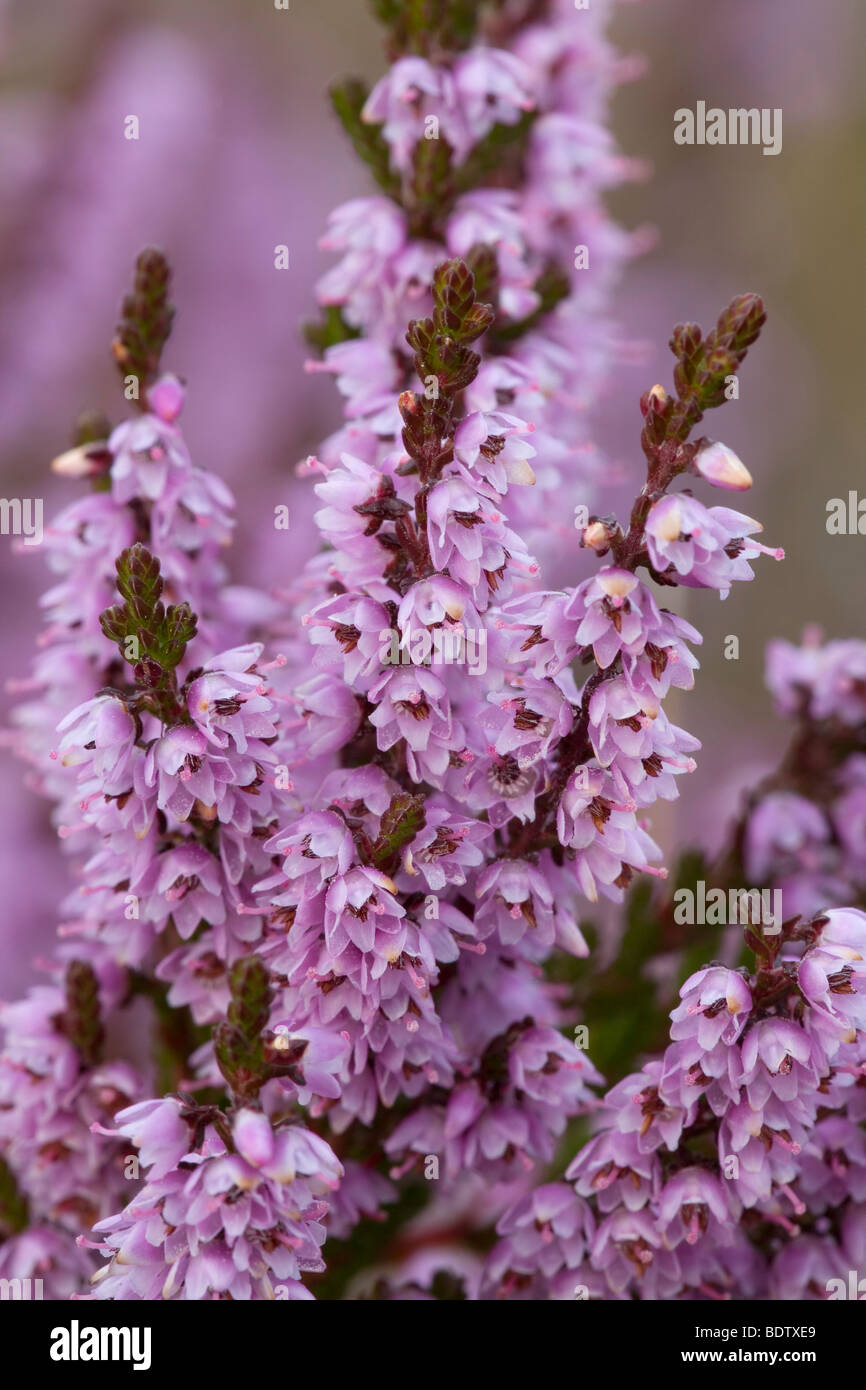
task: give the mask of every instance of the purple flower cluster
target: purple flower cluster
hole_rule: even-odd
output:
[[[231,539],[233,506],[231,494],[221,481],[192,463],[178,423],[185,392],[178,379],[167,373],[149,389],[146,410],[115,428],[107,440],[79,446],[58,457],[52,466],[61,475],[92,480],[92,492],[65,508],[46,529],[42,548],[57,581],[42,599],[46,622],[30,677],[17,686],[32,696],[14,712],[20,735],[14,748],[33,765],[29,784],[56,804],[55,822],[76,849],[80,842],[75,833],[79,819],[69,798],[69,781],[46,756],[55,750],[54,731],[71,706],[90,700],[95,687],[110,684],[117,665],[110,662],[98,618],[114,597],[116,555],[138,541],[159,553],[168,596],[182,597],[193,604],[206,642],[227,644],[239,629],[229,616],[231,595],[225,596],[226,571],[219,554]]]
[[[861,1125],[866,1109],[866,913],[842,908],[786,931],[785,943],[766,948],[756,974],[710,965],[688,978],[672,1015],[671,1041],[664,1054],[608,1092],[598,1131],[569,1166],[565,1182],[538,1189],[504,1215],[498,1226],[502,1239],[489,1258],[485,1286],[487,1297],[692,1299],[747,1298],[827,1299],[830,1278],[845,1277],[866,1230],[866,1146]]]
[[[315,460],[322,508],[315,517],[329,548],[310,565],[298,625],[310,634],[313,658],[294,652],[279,682],[300,666],[303,681],[285,696],[300,713],[277,743],[277,756],[290,767],[304,808],[267,842],[277,869],[255,885],[270,924],[262,955],[281,986],[280,1018],[302,1036],[329,1029],[348,1045],[333,1073],[334,1092],[315,1104],[338,1135],[355,1122],[373,1126],[380,1107],[415,1101],[385,1142],[399,1176],[440,1159],[449,1175],[508,1182],[549,1160],[568,1117],[595,1105],[587,1085],[599,1078],[581,1051],[555,1031],[566,1019],[540,968],[555,948],[587,954],[577,919],[577,898],[621,900],[636,872],[665,876],[645,814],[658,798],[674,799],[679,775],[693,770],[697,740],[670,721],[662,705],[671,688],[693,685],[695,629],[658,604],[639,565],[670,586],[681,580],[726,594],[735,580],[750,579],[755,522],[666,489],[686,468],[718,486],[744,488],[751,480],[729,450],[705,443],[653,465],[649,506],[624,531],[595,521],[587,530],[586,548],[613,559],[577,588],[554,593],[528,587],[537,566],[503,515],[513,486],[505,459],[509,438],[484,434],[491,421],[453,412],[446,371],[433,397],[406,390],[398,400],[403,442],[374,463],[344,451],[338,464]],[[434,318],[412,323],[407,337],[423,382],[427,341],[447,342],[472,385],[479,360],[459,359],[461,336],[490,326],[463,263],[451,260],[434,270]],[[676,406],[659,387],[642,401],[648,431],[666,427]],[[761,311],[749,298],[731,309],[742,325]],[[435,637],[453,655],[437,665],[428,658]],[[468,661],[470,645],[485,652],[484,670]],[[526,450],[510,460],[525,485]],[[328,590],[309,608],[317,583]],[[435,458],[424,444],[435,430]]]
[[[125,1200],[129,1189],[129,1147],[100,1137],[115,1111],[142,1093],[143,1081],[135,1067],[123,1060],[103,1060],[83,1046],[69,990],[65,991],[60,983],[35,987],[24,1000],[0,1008],[5,1047],[0,1058],[0,1149],[4,1166],[26,1182],[28,1223],[0,1247],[0,1271],[3,1277],[41,1279],[45,1298],[66,1298],[82,1288],[91,1270],[91,1263],[76,1242],[82,1232]],[[97,969],[68,966],[67,985],[75,972],[97,992],[100,1010],[107,1013],[117,1008],[126,992],[125,974],[104,953]],[[62,978],[63,966],[58,961],[54,969]],[[91,947],[90,953],[96,960],[98,948]]]
[[[866,643],[852,639],[823,643],[817,630],[807,630],[801,647],[778,639],[768,646],[767,682],[780,713],[795,722],[794,742],[780,774],[769,779],[750,800],[744,823],[744,860],[751,881],[771,883],[782,891],[786,912],[812,913],[826,907],[862,901],[866,890],[864,850],[866,843],[866,751],[861,734],[866,718]]]
[[[395,403],[400,390],[411,384],[403,337],[408,320],[429,312],[429,286],[435,266],[447,256],[470,260],[482,249],[491,261],[505,336],[504,349],[486,361],[466,392],[467,417],[455,442],[455,454],[503,495],[506,481],[538,484],[510,495],[505,506],[534,551],[546,558],[569,527],[551,521],[551,501],[565,484],[587,504],[601,463],[588,434],[588,409],[599,397],[615,353],[626,350],[605,315],[607,297],[624,264],[651,244],[648,230],[626,233],[613,221],[603,202],[605,190],[643,174],[642,166],[619,155],[604,122],[614,85],[637,74],[641,66],[616,55],[604,33],[609,6],[603,3],[578,16],[570,0],[552,0],[543,17],[453,57],[400,57],[374,87],[360,114],[361,122],[379,132],[398,195],[357,198],[335,209],[321,245],[341,257],[317,284],[322,307],[337,307],[356,337],[333,345],[309,369],[331,371],[346,402],[346,423],[318,452],[323,464],[334,466],[344,451],[377,467],[399,440],[401,422]],[[512,186],[463,186],[473,157],[499,132],[525,132],[520,172]],[[420,219],[413,211],[412,190],[430,150],[446,149],[459,189],[434,216]],[[546,276],[553,265],[563,277],[553,312],[547,312]]]
[[[541,588],[553,495],[587,492],[584,407],[595,395],[614,341],[602,317],[607,283],[635,245],[610,223],[600,194],[633,171],[616,156],[600,121],[618,65],[601,35],[602,4],[587,16],[556,0],[543,21],[499,25],[496,43],[401,55],[348,124],[390,193],[338,208],[327,241],[343,258],[318,287],[332,341],[323,358],[346,401],[345,424],[302,469],[316,480],[320,550],[275,601],[228,588],[219,553],[231,534],[231,495],[191,462],[177,424],[184,392],[172,375],[142,379],[142,413],[56,465],[96,484],[48,533],[49,558],[59,577],[20,735],[76,864],[51,985],[5,1010],[0,1080],[0,1182],[19,1193],[9,1268],[49,1268],[64,1297],[93,1251],[104,1257],[90,1297],[113,1299],[308,1299],[326,1234],[341,1240],[421,1177],[446,1179],[427,1215],[475,1202],[500,1215],[501,1245],[470,1273],[480,1297],[707,1297],[800,1284],[807,1297],[820,1267],[860,1235],[864,914],[832,911],[765,943],[754,975],[712,964],[685,984],[666,1053],[598,1099],[602,1078],[570,1030],[569,994],[546,970],[555,952],[587,957],[581,901],[622,903],[635,875],[667,876],[648,815],[695,766],[696,739],[669,719],[667,695],[692,688],[700,634],[657,597],[677,584],[727,594],[762,552],[759,522],[671,487],[679,478],[741,492],[752,479],[725,445],[688,437],[758,335],[765,314],[755,295],[736,299],[705,338],[695,324],[674,329],[675,397],[656,385],[641,399],[647,478],[626,526],[595,515],[566,535],[600,564],[590,577],[561,589]],[[105,1022],[124,1023],[135,999],[162,1030],[159,1074],[111,1058]],[[159,358],[171,314],[159,301],[114,347],[122,364],[147,339],[145,375]],[[815,673],[810,718],[856,723],[857,660],[851,652],[832,707]],[[560,1182],[543,1183],[570,1118],[594,1112],[600,1127]],[[489,185],[479,168],[513,136],[517,155]],[[801,1219],[816,1255],[802,1270],[787,1252]],[[775,683],[802,703],[803,674],[796,659]]]
[[[322,1220],[328,1205],[321,1199],[340,1181],[341,1166],[324,1142],[308,1130],[293,1124],[274,1130],[265,1114],[249,1109],[238,1110],[229,1128],[219,1109],[213,1117],[186,1114],[182,1103],[169,1098],[133,1106],[117,1115],[119,1133],[134,1142],[149,1170],[144,1187],[122,1212],[96,1224],[101,1250],[112,1257],[93,1280],[96,1298],[118,1300],[311,1299],[299,1275],[324,1268],[319,1252],[326,1236]]]

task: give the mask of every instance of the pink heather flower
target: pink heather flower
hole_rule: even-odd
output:
[[[847,1290],[849,1262],[833,1239],[828,1237],[802,1235],[782,1248],[773,1262],[769,1298],[789,1301],[827,1300],[829,1280],[840,1277]]]
[[[333,881],[325,896],[325,937],[331,956],[340,958],[351,944],[365,955],[375,957],[370,966],[374,979],[401,955],[405,938],[403,923],[405,910],[395,897],[395,885],[385,874],[375,869],[357,866]]]
[[[857,964],[847,962],[832,949],[815,948],[806,952],[799,964],[797,976],[799,986],[810,1005],[809,1019],[810,1027],[821,1040],[828,1056],[832,1056],[840,1043],[852,1043],[866,1026],[866,968],[861,957]]]
[[[681,1003],[672,1012],[671,1039],[679,1043],[693,1038],[701,1052],[711,1053],[719,1042],[729,1047],[739,1038],[748,1019],[752,1006],[752,998],[748,984],[741,974],[721,966],[711,966],[699,971],[688,979],[680,990]]]
[[[721,443],[716,442],[699,451],[694,460],[694,468],[704,479],[713,485],[724,489],[740,491],[747,490],[752,486],[752,478],[743,464],[734,452]]]
[[[634,800],[621,801],[622,790],[603,769],[583,767],[571,778],[560,800],[557,813],[557,832],[560,843],[574,851],[574,873],[581,890],[592,902],[597,902],[599,891],[616,902],[621,900],[623,891],[622,873],[628,869],[648,869],[651,859],[660,857],[661,850],[636,821]]]
[[[527,243],[525,220],[518,195],[510,190],[482,188],[464,195],[459,199],[447,228],[447,247],[451,255],[466,257],[474,245],[484,244],[496,247],[500,276],[499,300],[504,315],[517,320],[532,314],[539,306],[539,297],[533,286],[543,266]]]
[[[671,570],[676,573],[678,582],[691,587],[716,588],[724,598],[735,580],[751,580],[753,575],[748,562],[762,552],[779,559],[785,558],[782,549],[771,550],[750,538],[751,533],[762,530],[760,523],[730,509],[718,507],[707,508],[686,493],[663,497],[651,507],[645,527],[650,558],[655,568],[662,573]]]
[[[404,638],[419,627],[427,627],[446,624],[446,620],[456,623],[463,620],[465,626],[478,630],[482,623],[473,605],[468,591],[444,574],[434,574],[428,578],[415,583],[409,588],[401,600],[398,611],[398,625]]]
[[[377,1219],[384,1216],[383,1206],[396,1200],[397,1193],[394,1185],[379,1173],[354,1160],[346,1160],[343,1165],[344,1171],[339,1185],[330,1198],[330,1207],[326,1220],[327,1235],[339,1240],[349,1238],[355,1227],[362,1218]]]
[[[411,168],[411,159],[417,142],[425,138],[425,118],[433,114],[439,122],[440,133],[455,150],[465,153],[468,146],[462,113],[459,109],[453,75],[446,67],[436,67],[419,57],[405,57],[398,60],[372,90],[363,109],[362,118],[367,123],[383,125],[383,133],[390,147],[395,165],[407,173]]]
[[[157,922],[165,921],[170,914],[182,939],[188,940],[202,919],[216,925],[225,921],[226,907],[223,882],[218,861],[200,844],[190,843],[160,854],[149,877],[154,882],[146,901],[146,911]]]
[[[497,494],[504,495],[510,485],[532,485],[535,481],[535,475],[528,461],[537,453],[521,436],[532,431],[532,426],[514,416],[496,412],[483,413],[475,412],[464,417],[455,431],[455,459],[493,487]]]
[[[312,760],[343,747],[356,732],[360,719],[358,703],[350,688],[331,675],[323,673],[297,686],[295,693],[301,716],[300,728],[295,741],[297,760]]]
[[[462,885],[467,882],[468,872],[484,862],[485,854],[483,845],[492,833],[492,828],[481,821],[468,818],[460,814],[458,808],[435,801],[431,798],[425,809],[425,826],[413,839],[403,858],[403,868],[411,875],[422,875],[430,889],[435,892],[443,891],[448,884]]]
[[[531,110],[534,104],[532,93],[532,73],[522,60],[507,51],[490,48],[475,48],[458,58],[454,66],[454,85],[472,144],[476,144],[497,124],[513,125],[517,122],[523,112]]]
[[[453,1087],[445,1106],[420,1108],[397,1126],[387,1143],[388,1152],[443,1153],[447,1172],[450,1176],[468,1168],[492,1180],[509,1179],[533,1169],[537,1160],[548,1161],[553,1152],[554,1140],[563,1131],[567,1115],[579,1112],[589,1098],[587,1085],[598,1081],[598,1075],[585,1057],[552,1028],[531,1028],[515,1040],[509,1052],[508,1082],[487,1094],[477,1080],[462,1081]]]
[[[819,1212],[831,1207],[842,1207],[850,1197],[855,1202],[866,1201],[866,1135],[861,1127],[843,1115],[828,1115],[817,1123],[802,1154],[798,1179],[798,1188],[812,1211]]]
[[[693,1246],[708,1230],[715,1242],[724,1244],[732,1222],[738,1215],[736,1204],[732,1204],[724,1183],[714,1175],[699,1167],[690,1167],[678,1171],[665,1185],[658,1199],[659,1222],[667,1228],[665,1232],[666,1244],[673,1248],[682,1240]]]
[[[65,1301],[71,1299],[85,1286],[92,1268],[87,1252],[80,1247],[72,1235],[49,1225],[34,1221],[26,1230],[8,1236],[0,1246],[0,1280],[31,1279],[31,1298],[39,1297],[37,1279],[42,1281],[41,1297],[54,1301]]]
[[[342,594],[317,605],[305,618],[305,623],[310,629],[312,643],[319,649],[314,660],[319,667],[341,667],[345,683],[360,692],[368,689],[382,673],[383,634],[391,629],[391,617],[384,605],[362,594]]]
[[[150,1099],[126,1108],[117,1114],[118,1132],[128,1138],[138,1150],[141,1164],[149,1170],[151,1179],[161,1179],[176,1166],[189,1150],[191,1133],[189,1125],[181,1117],[181,1102],[173,1100]]]
[[[801,1090],[812,1091],[818,1083],[812,1056],[812,1048],[808,1034],[798,1025],[788,1019],[771,1019],[755,1021],[746,1034],[742,1047],[743,1081],[752,1111],[759,1111],[774,1094],[782,1101],[792,1101]]]
[[[671,1152],[677,1148],[683,1128],[692,1122],[695,1107],[684,1108],[680,1105],[666,1102],[661,1091],[662,1063],[650,1061],[641,1072],[627,1077],[608,1092],[605,1101],[606,1106],[616,1109],[615,1122],[621,1133],[635,1135],[640,1152],[651,1152],[663,1145]]]
[[[267,698],[261,678],[253,668],[264,648],[257,643],[219,654],[205,664],[204,674],[191,683],[187,697],[187,705],[190,715],[209,742],[221,748],[228,748],[232,742],[239,753],[246,753],[249,739],[266,739],[275,737],[276,714],[272,702]]]
[[[776,878],[787,878],[795,874],[804,878],[820,877],[833,867],[829,844],[831,831],[823,812],[818,806],[793,792],[779,791],[767,794],[749,816],[745,838],[745,867],[750,879],[764,884],[772,872]],[[817,901],[815,907],[823,906],[823,902]],[[795,908],[791,901],[787,908]]]
[[[127,1062],[115,1061],[85,1065],[72,1042],[64,1035],[62,1021],[67,1002],[62,989],[54,986],[36,986],[21,1002],[3,1005],[0,1015],[4,1033],[3,1053],[0,1059],[0,1141],[5,1159],[25,1184],[31,1205],[43,1218],[75,1234],[101,1214],[106,1214],[125,1194],[121,1150],[94,1137],[115,1111],[139,1093],[142,1083],[134,1068]],[[124,973],[110,960],[97,968],[102,1008],[116,1006],[128,986]]]
[[[369,699],[377,704],[368,721],[376,728],[378,747],[385,752],[402,739],[407,744],[407,759],[413,780],[420,780],[422,767],[436,778],[447,769],[450,753],[455,747],[455,729],[445,684],[435,673],[422,667],[412,666],[386,672],[369,691]]]
[[[653,635],[659,620],[658,610],[650,592],[632,572],[610,566],[602,568],[598,573],[577,588],[564,609],[563,618],[580,620],[575,632],[575,643],[580,646],[592,646],[596,662],[601,669],[608,668],[618,654],[639,655]]]
[[[394,433],[399,427],[399,415],[396,402],[401,388],[401,377],[393,355],[385,343],[356,338],[327,348],[321,363],[313,361],[306,364],[306,370],[312,372],[326,371],[335,375],[337,388],[346,400],[345,412],[347,420],[367,416],[370,429],[383,433]]]
[[[820,922],[820,943],[821,949],[860,969],[860,964],[866,957],[866,913],[856,908],[830,910],[822,915]]]
[[[147,398],[150,411],[168,424],[172,424],[182,411],[185,399],[185,390],[178,378],[170,373],[161,375],[148,389]]]
[[[87,701],[73,710],[58,724],[58,731],[63,734],[59,749],[62,765],[84,766],[88,774],[96,778],[105,795],[117,795],[130,789],[137,755],[134,720],[123,702],[115,696],[103,695]]]
[[[579,1270],[586,1256],[594,1231],[592,1210],[564,1183],[551,1183],[536,1188],[507,1209],[497,1224],[497,1233],[502,1237],[488,1258],[485,1270],[485,1282],[490,1292],[502,1286],[503,1296],[513,1296],[511,1290],[516,1285],[525,1297],[574,1297],[575,1286],[582,1282]]]
[[[265,848],[284,856],[280,872],[276,879],[269,879],[262,887],[288,879],[291,886],[292,900],[297,901],[313,896],[326,886],[335,875],[344,875],[355,861],[356,852],[353,838],[343,819],[333,811],[309,813],[288,829],[279,833],[266,842]]]
[[[141,1299],[172,1298],[195,1301],[227,1295],[233,1299],[273,1299],[277,1283],[288,1284],[292,1298],[312,1297],[300,1283],[301,1272],[323,1268],[319,1250],[326,1236],[321,1220],[328,1206],[320,1199],[337,1185],[343,1169],[325,1142],[299,1125],[274,1129],[262,1113],[241,1109],[232,1120],[232,1153],[212,1126],[207,1127],[201,1149],[191,1150],[160,1176],[149,1175],[144,1187],[122,1212],[96,1224],[101,1249],[112,1258],[93,1278],[95,1297],[102,1299]],[[136,1120],[121,1118],[121,1132],[130,1132]],[[161,1103],[172,1109],[176,1103],[169,1100]]]
[[[583,1196],[596,1198],[599,1212],[608,1213],[623,1203],[629,1210],[640,1210],[649,1200],[657,1198],[661,1177],[661,1166],[656,1154],[640,1149],[636,1135],[611,1128],[604,1130],[589,1140],[580,1150],[566,1170],[566,1178],[575,1180],[575,1190]]]
[[[573,723],[572,705],[553,682],[543,682],[527,677],[511,697],[492,692],[487,698],[491,707],[482,717],[483,726],[491,733],[492,749],[501,757],[512,755],[517,757],[519,767],[525,768],[547,756],[553,746],[569,732]]]

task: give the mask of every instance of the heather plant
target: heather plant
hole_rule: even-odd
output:
[[[50,1297],[136,1300],[818,1297],[864,1250],[863,877],[858,863],[865,762],[861,643],[773,647],[768,683],[800,729],[780,771],[755,789],[715,864],[689,848],[668,866],[652,833],[651,813],[696,766],[697,739],[670,719],[670,693],[693,689],[701,633],[663,603],[677,586],[728,594],[762,556],[784,559],[748,514],[702,500],[705,486],[742,494],[752,477],[729,447],[697,431],[758,339],[766,314],[757,294],[735,297],[708,332],[689,322],[672,330],[673,388],[654,385],[639,399],[645,478],[624,523],[587,500],[605,484],[586,421],[615,341],[604,317],[604,291],[630,245],[603,208],[601,190],[631,173],[602,126],[609,84],[625,71],[603,40],[604,7],[384,3],[390,69],[370,93],[354,82],[334,89],[334,107],[382,191],[336,210],[325,243],[343,256],[318,285],[323,317],[307,331],[344,398],[344,423],[298,471],[315,484],[320,552],[266,595],[231,586],[220,555],[233,525],[229,490],[192,461],[178,424],[185,388],[161,364],[172,321],[169,264],[159,251],[143,252],[113,348],[134,417],[113,428],[90,420],[55,467],[91,486],[45,533],[58,583],[46,598],[49,623],[18,720],[19,746],[52,810],[75,877],[46,984],[4,1010],[0,1076],[0,1271],[46,1279]],[[785,922],[746,921],[744,955],[732,932],[687,937],[672,908],[671,890],[696,881],[781,890]],[[662,955],[685,981],[667,1027],[670,980],[649,981]],[[564,490],[569,525],[548,521]],[[548,567],[569,580],[542,587]]]

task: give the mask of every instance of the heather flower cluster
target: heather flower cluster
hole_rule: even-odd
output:
[[[753,879],[780,887],[788,912],[813,913],[827,907],[863,902],[866,895],[866,871],[863,854],[866,831],[866,758],[864,684],[866,673],[866,643],[851,639],[823,643],[819,631],[809,629],[800,647],[779,639],[769,644],[766,679],[780,715],[795,721],[794,739],[781,767],[751,795],[741,828],[741,855]]]
[[[826,1300],[832,1279],[847,1280],[847,1270],[859,1267],[866,1227],[866,1153],[862,1127],[866,1070],[866,913],[842,908],[789,928],[774,946],[750,933],[758,961],[752,971],[709,965],[686,980],[671,1018],[671,1041],[664,1054],[608,1091],[597,1132],[567,1168],[566,1181],[541,1187],[506,1213],[498,1225],[502,1238],[488,1259],[483,1296],[535,1298],[751,1299]]]
[[[227,573],[220,554],[231,538],[234,502],[223,482],[192,462],[179,423],[186,391],[176,375],[151,370],[170,331],[173,311],[167,296],[168,268],[161,254],[149,250],[139,257],[133,293],[127,298],[114,347],[115,358],[139,413],[112,429],[107,419],[83,417],[78,431],[80,442],[53,460],[52,469],[61,476],[90,481],[90,492],[63,510],[46,529],[42,549],[57,580],[42,599],[45,621],[31,675],[16,686],[30,697],[15,710],[20,735],[14,748],[31,763],[30,785],[56,803],[55,823],[76,850],[79,817],[69,796],[69,780],[46,754],[56,750],[55,729],[70,708],[91,698],[95,689],[111,683],[119,668],[104,643],[99,618],[114,596],[116,556],[137,542],[153,547],[159,554],[169,594],[181,596],[193,606],[206,639],[217,648],[229,645],[238,628],[231,616],[232,592],[226,593]],[[148,313],[147,331],[141,329],[141,316]]]
[[[401,422],[395,403],[400,391],[414,384],[404,338],[407,321],[430,311],[429,288],[435,267],[446,257],[460,257],[473,269],[481,298],[497,307],[497,321],[479,371],[465,389],[466,417],[455,440],[455,457],[485,480],[536,554],[553,557],[569,526],[551,520],[551,501],[565,484],[582,503],[589,503],[602,462],[588,431],[588,411],[604,387],[614,355],[629,351],[606,316],[606,300],[624,265],[652,243],[648,230],[626,233],[614,222],[604,204],[604,191],[644,174],[641,164],[621,157],[605,125],[608,103],[615,85],[638,74],[641,64],[618,57],[604,34],[610,6],[602,2],[577,16],[570,0],[552,0],[541,17],[484,19],[472,45],[449,20],[447,4],[421,33],[401,33],[399,18],[391,36],[392,66],[368,93],[358,82],[334,89],[335,108],[380,185],[380,194],[351,200],[334,210],[322,246],[340,257],[316,287],[326,326],[313,338],[325,351],[309,368],[333,373],[345,402],[345,424],[317,453],[322,464],[337,465],[344,450],[375,467],[399,444]]]
[[[335,1136],[380,1124],[381,1107],[403,1112],[384,1140],[398,1181],[435,1159],[451,1181],[517,1182],[551,1160],[568,1118],[594,1107],[598,1074],[587,1056],[558,1030],[566,1019],[541,968],[555,949],[585,956],[578,900],[621,902],[635,874],[665,875],[644,814],[657,799],[677,796],[677,777],[693,769],[697,740],[669,721],[662,704],[671,687],[693,685],[695,629],[659,605],[639,568],[667,587],[681,580],[725,594],[766,548],[751,539],[760,524],[727,508],[707,508],[688,492],[666,491],[683,472],[738,491],[751,483],[743,464],[724,446],[686,439],[705,408],[718,403],[725,373],[740,363],[764,320],[761,302],[748,295],[732,304],[706,339],[691,324],[678,329],[672,345],[679,361],[675,399],[656,386],[642,401],[648,480],[626,532],[612,522],[592,521],[583,543],[609,562],[574,589],[554,593],[529,586],[537,565],[499,509],[510,482],[478,461],[504,455],[457,399],[480,369],[472,344],[493,331],[496,310],[479,301],[471,270],[457,259],[435,267],[432,317],[413,321],[407,334],[418,380],[437,389],[400,395],[401,444],[376,467],[346,452],[337,467],[317,460],[329,595],[303,613],[317,673],[288,696],[302,710],[312,690],[318,698],[277,750],[293,770],[306,807],[268,842],[278,870],[256,886],[271,914],[262,955],[280,982],[285,1027],[304,1035],[330,1028],[349,1045],[334,1075],[335,1094],[318,1107]],[[482,677],[457,661],[435,670],[416,660],[414,636],[424,629],[484,632],[488,661]],[[400,664],[391,662],[380,640],[391,631],[399,638]]]
[[[670,719],[669,693],[693,688],[700,632],[662,602],[677,585],[728,594],[767,555],[758,520],[699,496],[705,486],[743,493],[752,479],[730,448],[694,432],[760,334],[765,315],[757,295],[738,296],[707,333],[689,322],[673,329],[673,392],[654,385],[640,400],[646,478],[627,522],[589,513],[580,529],[547,526],[553,495],[588,496],[585,408],[597,395],[614,340],[604,318],[604,288],[636,244],[611,223],[600,194],[635,170],[615,154],[602,122],[610,84],[626,72],[603,40],[604,5],[473,17],[455,0],[426,29],[386,2],[391,69],[369,93],[357,83],[334,89],[335,108],[383,191],[336,210],[326,242],[343,257],[318,286],[323,321],[309,332],[346,401],[344,424],[300,470],[315,481],[319,554],[265,596],[229,586],[220,555],[232,529],[232,496],[191,459],[177,424],[185,391],[161,363],[172,315],[165,258],[144,252],[113,348],[135,418],[83,438],[54,466],[93,485],[48,532],[49,561],[61,579],[46,598],[49,623],[19,721],[19,742],[74,865],[48,984],[4,1009],[0,1085],[0,1270],[45,1271],[52,1296],[121,1300],[304,1300],[351,1283],[353,1242],[404,1198],[431,1230],[499,1225],[492,1255],[406,1256],[378,1287],[383,1298],[439,1298],[463,1279],[472,1298],[703,1298],[797,1287],[802,1298],[861,1241],[864,915],[821,894],[774,939],[748,933],[756,967],[710,964],[686,981],[665,1054],[608,1090],[583,1041],[564,971],[590,957],[587,916],[605,900],[627,915],[632,888],[668,876],[650,816],[694,767],[699,741]],[[848,835],[856,835],[861,695],[854,643],[820,660],[777,647],[770,676],[780,702],[847,751],[837,770]],[[760,788],[738,841],[774,862],[800,850]],[[595,1126],[561,1181],[547,1181],[578,1116]],[[555,537],[568,584],[548,579]],[[842,829],[828,818],[826,841],[845,853]]]

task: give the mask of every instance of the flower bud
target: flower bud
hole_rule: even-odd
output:
[[[665,389],[661,384],[656,384],[641,397],[640,406],[644,417],[651,413],[658,415],[663,413],[668,404],[669,398]]]
[[[610,533],[607,526],[599,520],[593,520],[584,530],[581,537],[581,545],[593,550],[599,555],[603,555],[610,549]]]
[[[752,477],[736,454],[722,443],[717,442],[702,450],[695,456],[694,465],[697,472],[714,486],[730,490],[746,490],[752,486]]]
[[[92,477],[107,471],[107,466],[111,461],[111,456],[108,450],[106,441],[99,441],[72,448],[57,456],[50,465],[51,471],[62,476],[74,478]]]

